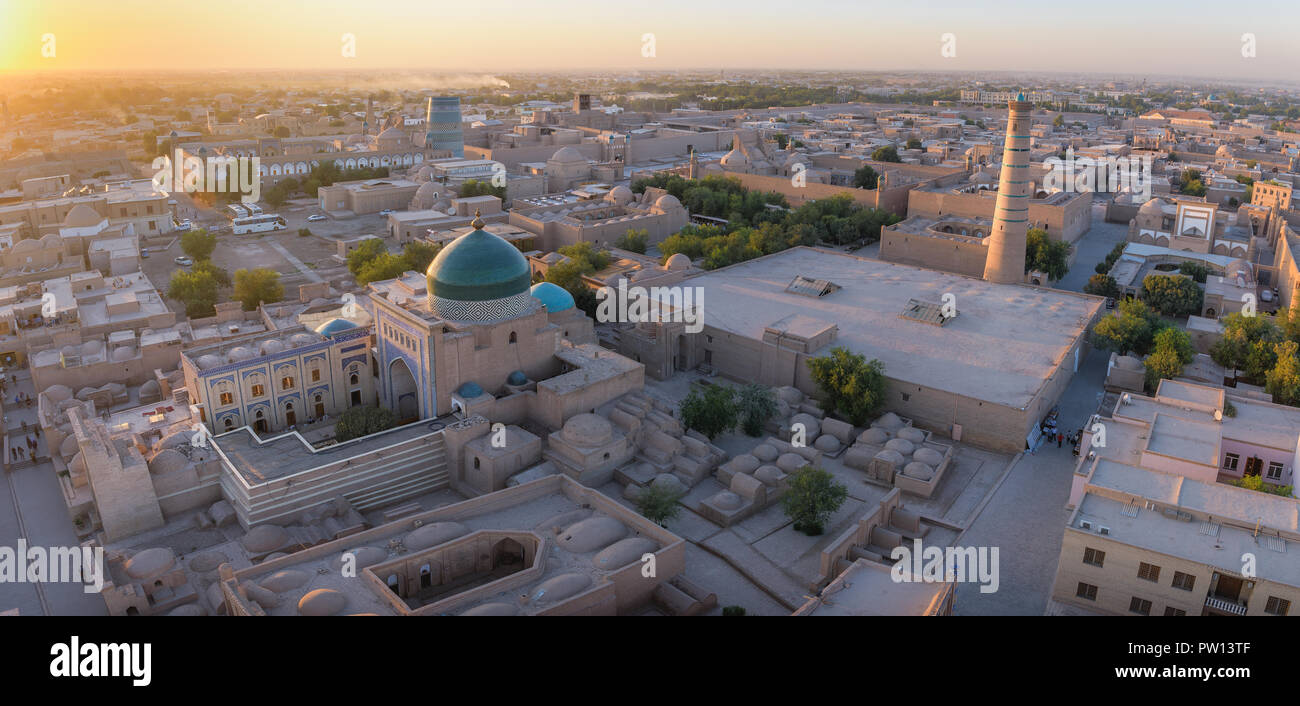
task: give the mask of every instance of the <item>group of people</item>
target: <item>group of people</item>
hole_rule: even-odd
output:
[[[11,461],[26,460],[29,456],[34,459],[37,455],[39,442],[29,434],[26,438],[26,447],[14,445],[10,448]]]

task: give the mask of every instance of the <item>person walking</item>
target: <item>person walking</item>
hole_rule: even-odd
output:
[[[1058,432],[1057,436],[1058,448],[1062,448],[1063,438],[1064,440],[1064,436],[1063,434]]]

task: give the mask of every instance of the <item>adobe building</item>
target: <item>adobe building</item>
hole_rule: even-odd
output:
[[[589,242],[597,246],[612,246],[630,230],[645,230],[648,234],[648,244],[653,245],[674,234],[689,223],[690,216],[685,207],[672,195],[661,189],[649,187],[640,195],[634,194],[628,187],[620,185],[608,191],[603,199],[532,207],[517,207],[510,212],[510,224],[536,234],[542,250],[555,251],[562,247],[582,242]]]
[[[614,500],[563,475],[555,475],[408,517],[243,569],[224,568],[209,597],[213,613],[231,615],[585,615],[694,614],[713,606],[717,599],[700,591],[684,577],[686,542]]]
[[[1102,309],[1103,298],[1058,290],[999,283],[808,247],[798,247],[684,279],[680,286],[693,289],[702,319],[702,331],[688,334],[683,322],[621,324],[617,350],[645,364],[649,375],[663,380],[677,371],[704,366],[728,378],[778,387],[793,386],[809,396],[817,392],[806,363],[838,346],[884,363],[888,387],[885,409],[912,419],[917,427],[1000,451],[1017,452],[1038,437],[1040,420],[1054,406],[1087,352],[1086,333]],[[951,305],[953,316],[944,316],[945,296]]]
[[[1297,409],[1277,405],[1225,388],[1164,379],[1153,398],[1123,393],[1109,417],[1097,420],[1105,431],[1105,443],[1094,443],[1094,431],[1085,432],[1067,506],[1069,512],[1051,599],[1067,608],[1114,615],[1287,615],[1300,596],[1300,577],[1295,562],[1286,558],[1286,545],[1300,541],[1297,498],[1236,487],[1227,483],[1255,474],[1272,487],[1293,484],[1297,452]],[[1241,556],[1254,556],[1254,573],[1243,575]]]

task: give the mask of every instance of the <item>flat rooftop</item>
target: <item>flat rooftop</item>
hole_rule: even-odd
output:
[[[283,433],[260,440],[250,428],[245,427],[214,437],[212,442],[229,461],[235,472],[239,473],[247,484],[254,485],[278,479],[327,464],[367,455],[377,450],[433,433],[443,428],[444,423],[431,418],[343,443],[315,449],[300,436],[292,432]]]
[[[821,596],[797,611],[795,615],[818,616],[871,616],[926,615],[939,610],[941,602],[952,586],[945,582],[898,582],[893,579],[890,567],[863,559],[859,559],[823,590]]]
[[[1102,305],[1104,299],[1060,290],[990,283],[983,280],[809,247],[798,247],[689,278],[686,283],[704,289],[703,316],[705,325],[761,341],[765,329],[794,315],[805,315],[839,326],[838,338],[813,354],[822,355],[838,345],[883,362],[888,377],[1018,409],[1026,407],[1086,329]],[[911,298],[941,306],[945,293],[954,295],[958,315],[939,327],[900,317]],[[786,292],[786,288],[797,274],[813,280],[824,279],[842,287],[818,299]]]
[[[1161,553],[1237,572],[1242,554],[1251,553],[1256,557],[1257,575],[1262,578],[1300,587],[1300,562],[1286,552],[1286,543],[1296,552],[1297,500],[1219,484],[1207,484],[1184,477],[1107,462],[1101,462],[1088,485],[1135,496],[1214,518],[1212,524],[1197,518],[1188,522],[1167,516],[1163,511],[1147,509],[1142,501],[1133,506],[1106,493],[1088,491],[1080,504],[1075,524],[1078,529],[1078,520],[1089,520],[1108,529],[1110,539]],[[1277,542],[1278,529],[1293,536]],[[1258,520],[1263,528],[1258,539],[1253,529]]]

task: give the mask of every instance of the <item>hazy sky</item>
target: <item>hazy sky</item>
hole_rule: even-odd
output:
[[[647,0],[643,2],[545,0],[483,2],[479,0],[241,0],[160,2],[149,0],[0,0],[0,71],[288,68],[339,69],[406,68],[457,71],[500,71],[538,69],[602,69],[757,68],[897,70],[1029,70],[1143,74],[1183,74],[1264,79],[1293,78],[1300,61],[1300,0],[1273,0],[1227,3],[1217,0],[1094,0],[1068,3],[1057,0],[802,0],[729,2],[712,0]],[[942,34],[956,35],[956,57],[940,56]],[[1256,58],[1242,58],[1243,33],[1256,35]],[[343,57],[343,34],[355,35],[356,58]],[[645,34],[654,34],[654,57],[642,56]],[[53,34],[54,57],[42,57],[45,34]]]

